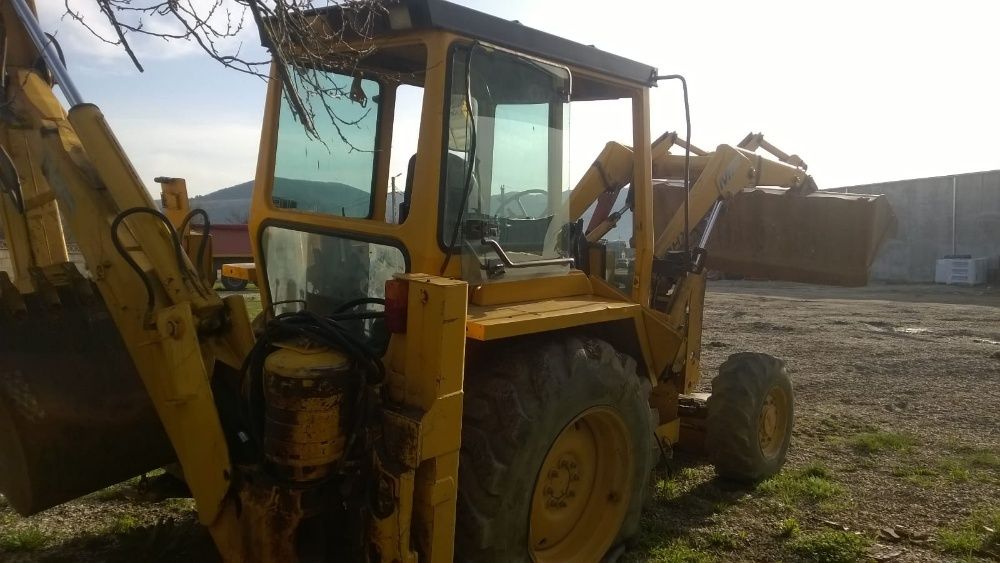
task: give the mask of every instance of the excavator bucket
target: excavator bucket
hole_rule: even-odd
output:
[[[5,273],[0,273],[0,491],[20,514],[29,515],[171,462],[175,457],[151,402],[102,299],[92,285],[69,263],[60,265],[70,283],[53,286],[44,281],[50,276],[36,276],[37,292],[21,296]]]
[[[731,275],[774,280],[846,286],[863,286],[868,282],[869,269],[885,239],[895,231],[896,219],[884,196],[820,192],[803,195],[781,188],[755,188],[742,191],[727,201],[707,244],[707,267]]]

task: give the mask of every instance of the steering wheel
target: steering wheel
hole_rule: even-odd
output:
[[[539,189],[529,189],[524,191],[514,192],[504,196],[499,203],[497,209],[497,215],[501,214],[507,207],[513,203],[516,203],[522,215],[522,218],[531,218],[528,214],[521,200],[522,197],[529,195],[542,195],[547,197],[549,193],[545,190]]]

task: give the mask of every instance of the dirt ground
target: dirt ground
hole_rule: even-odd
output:
[[[627,561],[693,562],[712,561],[1000,561],[1000,289],[929,286],[875,286],[859,289],[835,289],[762,282],[711,282],[706,305],[702,391],[711,390],[711,376],[728,355],[738,351],[760,351],[784,358],[794,383],[796,420],[787,466],[781,475],[754,487],[738,486],[716,479],[711,468],[680,452],[656,474],[656,486],[639,540],[622,558]],[[196,522],[188,499],[144,500],[134,481],[26,519],[15,516],[0,498],[0,561],[215,561],[210,541]]]

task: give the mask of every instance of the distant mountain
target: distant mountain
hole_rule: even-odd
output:
[[[276,177],[277,195],[281,200],[279,205],[334,214],[346,213],[355,215],[363,213],[369,205],[370,195],[366,192],[339,182],[320,182]],[[190,207],[206,210],[213,223],[222,224],[238,224],[247,222],[252,196],[253,182],[249,181],[189,199]]]
[[[227,200],[250,199],[253,188],[253,180],[225,188],[220,189],[210,193],[192,198],[194,200]]]
[[[239,224],[246,223],[248,219],[253,185],[253,181],[249,181],[203,195],[190,198],[190,208],[200,208],[208,212],[211,222],[218,224]]]

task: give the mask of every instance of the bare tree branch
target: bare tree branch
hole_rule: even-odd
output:
[[[372,51],[372,38],[377,18],[386,13],[386,5],[392,0],[94,0],[110,26],[111,33],[103,32],[81,12],[73,8],[73,0],[64,0],[65,17],[74,20],[103,42],[121,47],[140,71],[144,69],[134,48],[136,37],[149,37],[167,41],[184,41],[194,43],[208,56],[229,69],[267,79],[269,66],[273,63],[287,103],[311,137],[318,138],[316,119],[329,120],[340,140],[353,149],[344,128],[356,127],[366,116],[348,118],[337,113],[330,102],[343,97],[358,99],[350,85],[344,86],[330,80],[326,70],[335,68],[341,74],[358,76],[359,62]],[[270,61],[244,57],[240,36],[252,25],[257,28],[271,51]],[[339,5],[341,16],[338,23],[314,16],[314,9]]]

